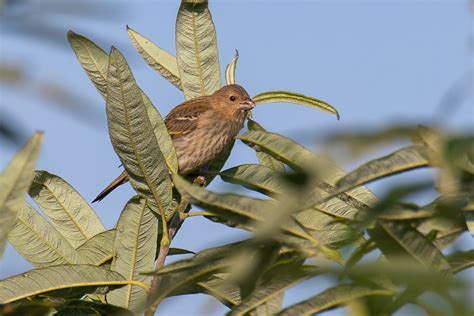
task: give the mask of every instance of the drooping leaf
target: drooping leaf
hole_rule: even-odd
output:
[[[457,273],[466,269],[470,268],[474,266],[474,250],[470,250],[470,251],[461,252],[457,252],[450,255],[446,258],[448,261],[452,269],[453,273]]]
[[[108,55],[98,46],[93,42],[87,38],[70,30],[67,35],[70,44],[84,70],[97,89],[105,99],[107,91],[107,72],[109,61]]]
[[[146,63],[160,74],[171,83],[179,89],[182,90],[178,67],[176,57],[171,54],[137,32],[127,26],[127,32],[133,44]]]
[[[236,285],[223,278],[223,276],[228,276],[228,274],[223,273],[221,274],[216,274],[212,276],[208,280],[197,283],[200,292],[203,292],[212,296],[219,300],[220,302],[229,307],[232,307],[236,305],[240,302],[240,288]]]
[[[259,146],[260,150],[282,161],[292,168],[298,170],[302,169],[304,170],[313,168],[320,164],[319,171],[324,171],[324,176],[319,176],[324,182],[318,184],[314,190],[314,198],[307,201],[305,207],[308,208],[315,206],[319,209],[332,215],[349,219],[354,219],[355,215],[361,210],[377,203],[378,199],[374,194],[365,187],[361,186],[336,195],[334,196],[336,181],[346,174],[326,157],[314,153],[288,138],[274,133],[258,131],[249,131],[238,137],[245,143],[252,147]],[[335,197],[328,199],[329,196]]]
[[[223,181],[241,185],[252,190],[254,190],[267,195],[273,195],[285,193],[285,183],[279,173],[274,170],[262,165],[252,164],[245,164],[222,171],[219,174]]]
[[[275,170],[279,172],[285,172],[285,168],[284,163],[280,161],[272,156],[260,150],[260,148],[258,145],[253,148],[256,152],[257,157],[260,163],[260,164]],[[253,120],[249,118],[247,120],[247,126],[250,131],[257,131],[266,132],[266,131],[260,124]]]
[[[98,266],[99,266],[112,259],[114,250],[115,229],[112,229],[98,234],[94,236],[88,240],[83,244],[76,249],[78,253],[84,263],[92,264]]]
[[[348,174],[338,181],[337,186],[341,191],[345,189],[353,188],[371,181],[406,171],[414,169],[428,166],[428,162],[420,152],[424,149],[418,145],[401,149],[381,158],[376,159],[366,163]]]
[[[311,275],[303,271],[295,270],[275,277],[269,281],[259,286],[249,295],[244,299],[234,308],[227,315],[248,315],[253,310],[257,309],[257,315],[274,315],[282,309],[277,307],[267,313],[263,313],[259,314],[259,309],[271,308],[271,306],[264,306],[276,298],[280,298],[284,291],[303,281]]]
[[[178,176],[174,176],[173,179],[176,187],[181,194],[189,201],[205,209],[210,211],[225,220],[233,224],[251,231],[254,231],[258,225],[264,223],[274,216],[272,209],[276,204],[269,201],[233,194],[218,194],[204,189],[195,185],[192,185]],[[281,229],[285,232],[291,235],[302,238],[307,238],[314,241],[312,237],[294,225],[284,225]]]
[[[273,103],[279,102],[299,104],[318,109],[327,112],[337,115],[336,116],[339,121],[339,113],[334,107],[327,103],[321,100],[301,94],[288,91],[283,91],[279,90],[277,91],[269,91],[265,92],[255,95],[252,99],[256,104]]]
[[[115,287],[120,287],[129,284],[119,273],[102,268],[90,265],[58,265],[49,267],[35,269],[0,281],[0,304],[5,304],[42,294],[49,295],[56,291],[61,291],[62,296],[66,296],[78,293],[103,293]]]
[[[368,232],[383,254],[390,258],[399,258],[403,256],[410,258],[416,262],[425,266],[444,273],[451,273],[451,268],[447,260],[438,248],[408,223],[403,222],[383,221],[379,221],[376,227]]]
[[[134,197],[128,202],[119,219],[117,225],[114,243],[114,257],[112,263],[111,270],[119,273],[124,276],[126,280],[135,280],[147,285],[151,285],[152,276],[140,274],[143,272],[148,272],[153,270],[157,246],[158,230],[158,219],[149,209],[145,199]],[[143,288],[131,285],[126,286],[113,291],[107,295],[107,302],[119,306],[127,308],[139,314],[145,303],[147,295]]]
[[[172,199],[172,184],[165,161],[159,147],[148,116],[146,107],[141,96],[140,90],[136,84],[125,58],[113,47],[110,54],[107,94],[107,104],[106,109],[110,134],[113,147],[120,158],[127,172],[132,185],[139,195],[146,197],[153,211],[165,217],[170,207]]]
[[[35,133],[27,143],[16,155],[0,175],[0,257],[2,256],[9,231],[11,230],[18,212],[22,205],[26,193],[31,183],[34,174],[34,170],[42,141],[43,137],[43,133]]]
[[[90,238],[106,230],[97,215],[87,202],[84,199],[71,185],[61,178],[46,171],[36,171],[33,181],[28,193],[38,205],[54,226],[68,241],[75,249]]]
[[[87,74],[102,95],[105,100],[107,96],[107,82],[109,59],[109,55],[94,43],[82,35],[76,34],[70,31],[68,38],[77,56],[79,61]],[[143,91],[139,89],[147,110],[148,116],[153,128],[159,146],[165,158],[169,168],[174,172],[177,172],[177,160],[174,146],[166,128],[163,118]]]
[[[392,295],[393,292],[383,289],[371,288],[349,284],[343,284],[328,289],[315,296],[312,297],[304,301],[291,306],[285,309],[276,315],[284,316],[297,315],[312,315],[316,313],[321,312],[343,305],[347,304],[354,300],[369,296],[382,295]]]
[[[210,95],[221,87],[220,69],[217,46],[216,34],[207,0],[182,0],[178,13],[176,24],[176,55],[183,91],[186,99],[189,99],[204,95]]]
[[[235,141],[232,141],[225,150],[218,155],[210,165],[208,170],[209,174],[210,175],[206,177],[207,183],[207,184],[211,183],[215,177],[221,170],[224,166],[226,162],[229,157],[234,146]]]
[[[81,259],[76,251],[63,236],[32,207],[27,203],[23,201],[23,206],[18,210],[17,219],[8,237],[9,241],[19,254],[36,267],[42,267],[63,264],[81,263]]]
[[[185,249],[179,248],[170,248],[168,254],[168,256],[177,255],[194,254],[196,254],[193,251]]]
[[[237,63],[239,56],[238,50],[235,51],[235,55],[232,59],[230,63],[226,66],[225,73],[226,84],[228,85],[231,84],[235,84],[235,72]]]

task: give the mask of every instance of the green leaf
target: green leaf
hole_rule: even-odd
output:
[[[141,96],[140,90],[136,84],[125,58],[113,47],[110,54],[106,110],[109,128],[109,132],[114,149],[120,158],[127,172],[132,185],[139,195],[147,198],[152,210],[165,218],[167,210],[169,211],[172,199],[172,184],[165,161],[159,147],[148,116],[146,107]]]
[[[62,290],[71,294],[78,292],[83,293],[100,293],[104,294],[104,290],[108,291],[110,286],[110,288],[123,286],[129,284],[119,273],[102,268],[90,265],[60,265],[43,268],[35,269],[0,281],[0,304],[6,304],[26,298],[42,294],[51,295],[53,292]]]
[[[8,234],[14,223],[18,209],[22,206],[25,195],[30,185],[34,175],[34,170],[42,141],[43,137],[42,133],[36,132],[20,151],[16,155],[0,175],[0,258],[4,251],[5,244]]]
[[[178,190],[188,201],[197,205],[211,212],[233,224],[239,224],[239,226],[248,230],[253,231],[261,224],[266,223],[268,219],[274,217],[272,209],[277,205],[270,201],[233,194],[218,194],[189,183],[178,175],[173,177],[175,185]],[[295,225],[284,225],[281,229],[285,232],[291,235],[302,238],[309,238],[310,241],[314,241],[314,239]]]
[[[208,170],[209,174],[210,175],[206,177],[207,183],[208,184],[210,184],[218,173],[219,173],[224,166],[230,155],[234,146],[235,141],[232,141],[232,143],[228,145],[228,147],[216,157],[210,165]]]
[[[99,266],[112,259],[114,250],[115,229],[112,229],[98,234],[94,236],[88,240],[83,244],[76,249],[78,253],[84,263],[92,264],[98,266]]]
[[[468,250],[470,251],[462,252],[456,252],[446,257],[452,269],[453,273],[457,273],[474,266],[474,250]]]
[[[285,191],[285,183],[279,173],[274,170],[262,165],[252,164],[245,164],[222,171],[219,174],[223,181],[241,185],[249,189],[257,191],[263,194],[272,196],[284,193]]]
[[[256,152],[257,157],[261,165],[268,167],[282,173],[285,172],[285,168],[284,163],[280,161],[272,156],[268,154],[263,151],[261,151],[259,146],[256,146],[253,148]],[[260,124],[253,120],[249,118],[247,120],[247,126],[250,131],[257,131],[266,132],[266,131]]]
[[[383,295],[392,295],[393,292],[386,290],[366,287],[349,284],[343,284],[328,289],[315,296],[297,304],[291,306],[285,309],[276,315],[284,316],[297,315],[311,315],[328,310],[335,307],[348,304],[352,301],[368,296]]]
[[[180,90],[182,90],[178,67],[176,57],[171,54],[137,32],[127,26],[127,32],[134,46],[147,64],[159,73],[166,79]]]
[[[105,100],[107,97],[107,82],[109,59],[109,55],[91,41],[83,36],[73,33],[71,30],[68,34],[68,38],[80,62],[87,74],[91,79]],[[146,107],[149,119],[152,125],[157,141],[169,168],[173,172],[177,172],[178,168],[178,164],[174,146],[170,136],[169,135],[163,119],[158,111],[149,99],[140,88],[141,96]]]
[[[170,248],[168,254],[168,256],[177,255],[194,254],[195,254],[194,252],[186,249],[178,248]]]
[[[420,146],[412,146],[403,148],[383,157],[368,162],[348,174],[338,181],[337,186],[341,191],[346,189],[353,188],[366,183],[385,177],[414,169],[428,166],[428,162],[420,152],[424,149]]]
[[[232,59],[230,63],[226,66],[225,73],[226,85],[235,84],[235,72],[237,63],[239,56],[238,50],[235,51],[235,55]]]
[[[191,99],[199,96],[211,94],[220,88],[221,84],[216,34],[207,0],[183,0],[179,9],[176,24],[176,46],[177,60],[183,91],[186,99]]]
[[[109,61],[108,55],[99,47],[93,42],[87,38],[70,30],[67,34],[68,40],[80,63],[86,73],[97,89],[105,99],[107,91],[107,72]]]
[[[336,116],[339,121],[339,113],[334,107],[327,103],[321,100],[301,94],[287,91],[280,91],[269,91],[265,92],[255,95],[252,99],[256,104],[273,103],[279,102],[299,104],[318,109],[327,112],[337,115]]]
[[[377,197],[365,187],[361,186],[336,195],[334,195],[336,181],[346,174],[326,157],[314,153],[299,144],[288,138],[274,133],[258,131],[249,131],[238,137],[245,143],[253,147],[258,146],[260,150],[272,156],[277,158],[296,170],[310,170],[319,165],[324,171],[324,177],[318,177],[323,179],[325,183],[319,183],[314,189],[314,195],[315,199],[306,201],[305,209],[315,206],[320,210],[332,215],[348,219],[354,219],[356,214],[361,210],[377,203],[378,201]]]
[[[28,193],[41,209],[55,227],[68,241],[74,248],[76,248],[98,233],[105,231],[104,227],[100,220],[94,211],[84,199],[71,185],[61,178],[45,171],[36,171],[32,184]]]
[[[447,260],[438,248],[429,241],[419,232],[408,223],[403,222],[379,221],[375,228],[369,231],[370,235],[384,255],[390,258],[398,259],[401,255],[413,259],[417,263],[440,272],[451,273],[451,268]]]
[[[228,274],[216,274],[211,277],[206,281],[198,282],[197,284],[199,287],[199,292],[203,292],[214,297],[220,301],[220,302],[229,307],[232,307],[236,305],[240,302],[240,288],[237,286],[226,280],[222,276],[228,276]]]
[[[63,264],[81,263],[81,259],[76,251],[63,236],[32,207],[27,203],[23,201],[23,206],[19,209],[16,221],[8,237],[9,241],[12,245],[22,256],[36,267],[42,267]]]
[[[279,301],[284,291],[303,281],[311,275],[298,270],[286,271],[280,275],[276,275],[269,281],[259,286],[249,295],[244,299],[234,308],[227,315],[248,315],[253,310],[257,309],[257,315],[259,315],[259,310],[272,307],[271,303],[276,299]],[[270,313],[261,313],[261,315],[275,315],[281,308],[278,304]],[[270,306],[264,306],[268,304]]]
[[[124,276],[127,280],[133,280],[141,282],[146,285],[150,285],[153,277],[149,275],[143,275],[142,272],[152,271],[154,267],[155,256],[157,248],[158,230],[158,219],[149,209],[145,200],[134,196],[126,205],[118,221],[116,231],[114,243],[114,257],[112,263],[111,270],[119,273]],[[107,302],[112,304],[130,309],[136,313],[140,312],[146,302],[147,293],[141,287],[130,285],[113,291],[107,295]]]

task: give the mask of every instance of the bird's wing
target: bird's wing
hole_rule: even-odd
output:
[[[210,110],[209,102],[207,97],[200,97],[195,99],[187,101],[177,106],[166,116],[165,121],[166,126],[172,138],[180,137],[189,133],[197,129],[198,125],[199,118],[205,113]]]

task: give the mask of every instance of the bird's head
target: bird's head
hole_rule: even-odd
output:
[[[242,86],[235,84],[230,84],[232,85],[227,85],[216,91],[212,96],[217,102],[218,106],[227,110],[230,110],[247,113],[255,107],[255,104],[250,97],[246,91]]]

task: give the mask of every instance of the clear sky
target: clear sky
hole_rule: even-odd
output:
[[[396,122],[419,124],[438,120],[446,128],[459,131],[474,131],[473,95],[457,103],[448,101],[440,112],[439,104],[443,97],[470,69],[472,78],[473,57],[472,24],[468,1],[446,0],[431,1],[363,0],[289,1],[211,1],[210,7],[216,26],[222,72],[237,48],[240,54],[237,70],[237,81],[253,95],[268,90],[282,89],[303,93],[325,100],[337,108],[342,116],[339,122],[331,115],[304,107],[285,104],[263,105],[254,110],[253,117],[268,129],[294,138],[308,146],[320,150],[315,141],[334,131],[344,131],[353,128],[382,128]],[[4,12],[6,18],[1,21],[1,64],[23,65],[27,78],[26,85],[2,85],[0,92],[0,114],[16,122],[28,136],[35,130],[45,130],[45,139],[38,167],[60,175],[71,184],[89,201],[119,173],[119,162],[108,138],[103,100],[92,85],[67,45],[66,32],[71,29],[92,39],[107,51],[113,45],[120,49],[128,59],[138,83],[163,115],[183,100],[182,94],[145,64],[130,43],[124,26],[128,25],[171,52],[175,52],[174,29],[178,1],[89,1],[70,10],[67,1],[27,1]],[[172,245],[196,251],[243,237],[246,233],[230,229],[203,219],[191,218],[184,225]],[[169,298],[160,309],[165,314],[221,315],[227,310],[206,296]],[[108,229],[114,225],[123,206],[132,194],[131,187],[123,186],[103,201],[93,206]],[[9,247],[0,262],[0,278],[26,271],[31,266]],[[43,92],[45,83],[63,88],[73,94],[75,100],[67,107],[41,97],[37,91],[40,86]],[[291,291],[285,298],[285,304],[297,301],[327,283],[316,279]],[[255,162],[254,152],[238,143],[227,166]],[[0,168],[4,166],[18,148],[0,140]],[[429,176],[429,172],[418,171],[409,176],[402,176],[371,187],[376,193],[383,193],[386,184],[395,181],[410,181],[415,176]],[[217,181],[210,188],[222,191],[232,188]],[[461,246],[473,248],[472,239],[464,235]],[[471,80],[463,91],[474,91]]]

